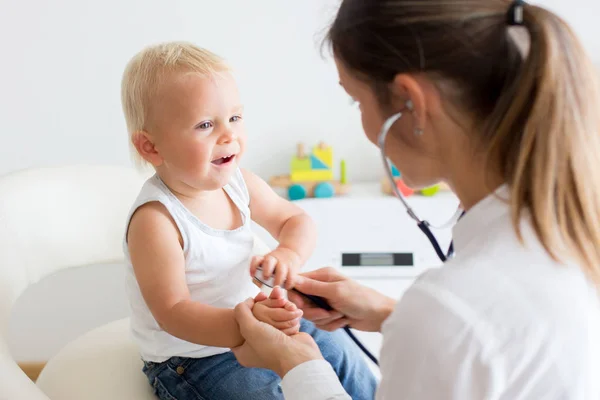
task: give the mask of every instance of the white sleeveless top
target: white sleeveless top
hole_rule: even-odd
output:
[[[215,229],[203,223],[182,204],[156,174],[145,182],[127,218],[126,224],[128,228],[132,216],[136,209],[147,202],[157,201],[163,204],[174,220],[182,237],[185,260],[185,276],[192,300],[198,302],[220,308],[233,308],[239,303],[258,294],[259,288],[253,284],[249,271],[251,258],[253,254],[254,236],[251,230],[251,220],[249,206],[249,195],[241,172],[238,168],[224,189],[242,214],[243,226],[233,230],[225,230]],[[126,261],[126,290],[131,310],[131,328],[133,336],[139,347],[142,359],[146,361],[161,362],[174,356],[200,358],[226,352],[231,349],[199,345],[182,340],[161,329],[144,301],[133,271],[125,234],[123,245]]]

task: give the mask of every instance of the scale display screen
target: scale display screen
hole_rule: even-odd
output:
[[[414,260],[413,253],[342,253],[342,267],[377,267],[388,266],[392,267],[396,266],[401,267],[414,266]]]

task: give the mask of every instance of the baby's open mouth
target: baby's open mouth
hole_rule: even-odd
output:
[[[229,163],[234,160],[235,154],[232,154],[232,155],[221,157],[212,161],[213,164],[218,165],[224,165]]]

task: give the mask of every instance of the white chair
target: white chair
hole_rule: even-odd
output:
[[[156,400],[150,386],[141,370],[142,365],[136,345],[130,340],[128,319],[118,320],[95,329],[71,342],[47,363],[35,384],[21,370],[11,356],[6,340],[9,316],[13,304],[28,286],[57,271],[72,267],[123,262],[122,241],[125,219],[130,207],[146,177],[129,168],[105,166],[71,166],[27,170],[0,177],[0,400]],[[255,253],[265,253],[269,248],[256,237]]]

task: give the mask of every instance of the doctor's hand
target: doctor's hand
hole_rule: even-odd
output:
[[[235,317],[240,329],[241,334],[245,340],[243,345],[231,349],[240,364],[245,367],[264,368],[272,370],[282,378],[291,370],[297,366],[307,361],[323,359],[321,352],[311,336],[305,333],[299,333],[289,336],[269,324],[259,321],[253,314],[252,310],[255,305],[254,299],[249,299],[235,306]]]
[[[308,299],[292,290],[288,292],[288,298],[304,311],[303,317],[312,321],[321,329],[331,331],[347,326],[364,331],[380,331],[382,325],[394,308],[396,301],[343,275],[334,268],[329,267],[300,274],[296,277],[294,288],[306,294],[318,296],[326,299],[329,304],[334,310],[328,311],[316,306]]]

